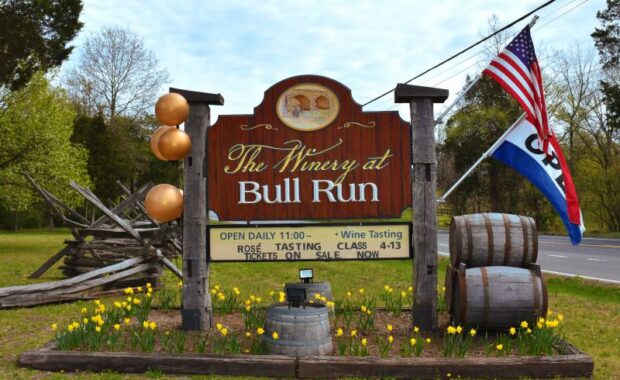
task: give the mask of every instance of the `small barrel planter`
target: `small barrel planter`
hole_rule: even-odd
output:
[[[538,265],[530,264],[529,268],[520,268],[500,266],[472,268],[465,269],[465,265],[461,264],[453,278],[453,287],[451,313],[453,321],[457,324],[483,328],[506,328],[512,326],[518,326],[521,321],[531,321],[546,315],[548,303],[546,286]]]
[[[450,257],[452,265],[456,267],[462,262],[469,268],[485,266],[502,266],[525,267],[529,264],[536,262],[538,251],[538,235],[535,222],[531,217],[518,215],[495,213],[483,213],[458,216],[452,218],[449,237]]]
[[[262,338],[269,353],[298,356],[306,356],[329,355],[333,354],[333,346],[331,338],[328,308],[324,305],[315,303],[311,304],[306,303],[298,308],[290,307],[286,304],[279,303],[271,306],[267,310],[265,324],[265,333]],[[275,331],[278,335],[278,339],[272,338]]]
[[[333,297],[331,289],[329,282],[313,282],[309,283],[285,283],[285,294],[287,289],[293,288],[296,289],[304,289],[306,292],[306,300],[314,300],[316,294],[326,297],[328,301],[333,301]]]

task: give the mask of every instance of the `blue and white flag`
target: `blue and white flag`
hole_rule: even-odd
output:
[[[585,227],[572,177],[554,133],[552,131],[549,137],[549,155],[545,154],[541,145],[536,127],[525,117],[517,123],[489,150],[491,156],[511,167],[529,180],[546,196],[560,216],[567,230],[572,243],[576,246],[581,240]]]

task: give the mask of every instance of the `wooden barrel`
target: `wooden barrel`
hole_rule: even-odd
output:
[[[315,295],[320,294],[318,295],[326,297],[328,301],[333,301],[333,298],[331,288],[329,282],[312,282],[310,283],[285,283],[285,294],[287,289],[293,288],[296,289],[305,289],[306,293],[306,298],[309,302],[309,300],[315,300]]]
[[[461,262],[466,264],[468,268],[495,265],[504,266],[525,267],[530,263],[536,263],[538,251],[538,235],[535,222],[531,217],[516,215],[496,213],[483,213],[458,216],[453,217],[450,226],[449,242],[451,263],[455,268]]]
[[[520,268],[500,266],[471,268],[465,269],[463,264],[457,271],[457,275],[454,282],[453,305],[453,321],[457,324],[468,326],[484,328],[505,328],[519,325],[521,321],[531,321],[546,315],[548,302],[546,286],[540,272],[540,267],[532,264],[529,268]]]
[[[331,355],[333,351],[330,329],[328,308],[321,304],[305,304],[305,307],[291,308],[286,304],[274,304],[267,309],[265,324],[265,333],[262,338],[268,351],[273,354],[279,354],[301,356]],[[272,332],[278,332],[278,340],[273,339]]]

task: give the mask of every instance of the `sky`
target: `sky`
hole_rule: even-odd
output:
[[[62,70],[76,64],[80,53],[79,48],[84,39],[108,25],[128,27],[143,37],[145,46],[156,55],[162,67],[167,68],[171,81],[160,91],[165,94],[168,86],[198,91],[223,94],[226,105],[213,107],[213,123],[219,114],[249,114],[262,100],[264,91],[277,82],[293,75],[316,74],[331,77],[351,88],[354,99],[361,104],[413,77],[480,39],[489,33],[488,20],[495,14],[502,26],[543,4],[543,0],[504,1],[498,0],[388,1],[295,1],[179,0],[173,1],[85,0],[81,21],[85,24],[74,44],[76,48]],[[591,33],[597,25],[596,12],[605,8],[605,0],[559,0],[536,13],[540,17],[532,31],[535,46],[544,69],[544,56],[553,50],[566,49],[577,44],[592,47]],[[416,80],[410,84],[446,88],[451,92],[445,105],[436,106],[436,114],[453,101],[468,75],[476,75],[490,59],[483,46],[479,46],[443,66]],[[367,106],[363,110],[398,110],[404,119],[409,119],[407,105],[395,105],[391,94]],[[529,21],[523,21],[508,30],[513,36]]]

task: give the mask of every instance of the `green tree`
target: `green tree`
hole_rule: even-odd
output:
[[[34,74],[39,71],[46,71],[61,64],[71,54],[72,48],[68,44],[77,35],[83,24],[78,20],[82,9],[82,0],[0,0],[0,85],[5,86],[12,90],[16,90],[26,85]]]
[[[70,205],[78,205],[81,201],[76,192],[67,191],[69,181],[74,180],[85,185],[89,185],[89,178],[86,169],[87,152],[81,147],[72,144],[70,140],[75,113],[69,100],[61,89],[51,87],[43,74],[34,74],[31,80],[23,89],[14,92],[5,99],[5,109],[0,115],[0,190],[0,202],[7,210],[16,211],[26,209],[39,199],[23,176],[22,172],[27,172],[41,185]]]

